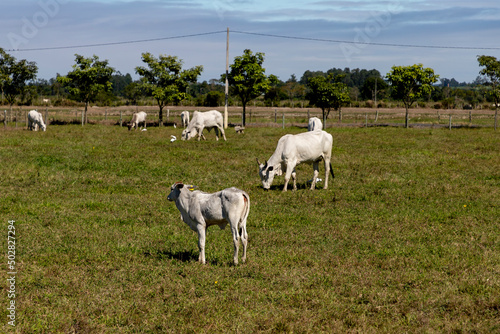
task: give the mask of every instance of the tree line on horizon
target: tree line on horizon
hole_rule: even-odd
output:
[[[145,65],[136,67],[136,74],[140,75],[140,80],[133,80],[130,74],[123,74],[110,67],[107,60],[101,60],[96,56],[88,58],[76,54],[75,64],[67,75],[58,75],[48,80],[35,78],[38,71],[37,63],[24,60],[18,61],[0,48],[0,87],[2,104],[31,105],[42,97],[51,99],[52,105],[64,105],[81,102],[85,102],[85,111],[90,102],[105,106],[134,105],[156,102],[160,110],[160,121],[163,108],[167,105],[178,105],[188,100],[191,105],[216,107],[224,105],[225,98],[229,98],[229,105],[243,105],[243,124],[245,120],[245,107],[252,100],[267,106],[309,107],[313,105],[322,109],[324,117],[329,115],[331,110],[338,111],[341,119],[341,107],[348,105],[361,106],[360,101],[369,101],[364,106],[382,107],[385,101],[401,101],[407,109],[416,103],[434,102],[435,108],[475,108],[484,103],[499,103],[498,83],[500,76],[500,61],[490,56],[478,56],[480,75],[471,83],[460,83],[454,79],[440,78],[432,69],[425,68],[420,64],[409,66],[394,66],[385,76],[375,69],[332,68],[326,71],[305,71],[299,80],[293,73],[286,82],[273,75],[266,75],[263,65],[264,53],[245,50],[242,56],[235,57],[229,72],[209,81],[197,82],[203,69],[201,65],[188,69],[182,69],[183,62],[175,56],[161,55],[157,58],[148,52],[142,54],[142,60]],[[227,78],[231,94],[226,97],[223,86]]]

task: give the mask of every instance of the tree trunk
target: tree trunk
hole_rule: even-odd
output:
[[[405,117],[405,128],[408,128],[409,118],[409,107],[406,103],[405,106],[405,110],[406,108]]]
[[[158,118],[159,116],[158,122],[159,120],[159,126],[160,128],[163,124],[163,106],[159,104],[159,114]]]
[[[246,123],[246,102],[241,101],[244,103],[242,103],[243,107],[242,116],[242,126],[245,127]]]
[[[85,103],[84,118],[84,124],[87,124],[88,123],[88,119],[87,114],[88,106],[89,102],[87,100]]]

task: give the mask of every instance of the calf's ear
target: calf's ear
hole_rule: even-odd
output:
[[[184,184],[181,182],[176,182],[175,184],[175,188],[180,189],[184,187]]]

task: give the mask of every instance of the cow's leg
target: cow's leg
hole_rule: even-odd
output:
[[[238,258],[239,244],[240,238],[237,223],[238,225],[238,220],[236,217],[232,217],[237,219],[229,224],[231,224],[231,228],[233,239],[234,250],[233,261],[234,265],[237,265],[238,263]]]
[[[319,174],[319,162],[313,162],[313,171],[314,169],[313,177],[310,190],[314,190],[315,189],[316,181]]]
[[[197,228],[198,232],[198,236],[199,240],[198,239],[199,255],[199,259],[198,259],[202,264],[206,264],[205,256],[205,252],[206,232],[206,227],[202,225],[204,224],[199,224]]]
[[[286,171],[284,179],[285,179],[285,183],[284,185],[283,192],[287,191],[288,182],[289,182],[291,176],[294,171],[295,167],[295,164],[292,165],[290,162],[288,162],[286,167]]]
[[[323,189],[327,189],[328,187],[328,180],[330,172],[330,157],[329,159],[328,157],[324,159],[325,167],[325,174],[324,185]]]
[[[199,141],[201,137],[204,140],[206,140],[205,136],[203,134],[204,127],[202,127],[199,129],[198,136],[198,141]]]
[[[224,127],[219,127],[220,132],[222,133],[222,138],[223,136],[224,141],[227,141],[225,134],[225,132],[223,128]]]
[[[220,140],[219,139],[219,132],[218,127],[215,127],[214,130],[216,137],[216,141]]]
[[[243,262],[244,264],[246,261],[246,257],[248,241],[248,235],[246,229],[246,219],[240,224],[242,225],[241,232],[240,234],[243,247],[242,263]]]
[[[297,190],[296,179],[297,181],[295,167],[292,172],[291,176],[293,180],[293,190]]]

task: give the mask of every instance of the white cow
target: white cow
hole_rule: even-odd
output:
[[[144,123],[144,127],[146,127],[146,118],[147,114],[145,112],[141,111],[142,112],[134,113],[131,120],[131,121],[128,125],[128,129],[130,130],[133,128],[137,129],[138,128],[140,123]]]
[[[314,131],[321,130],[324,128],[320,119],[316,117],[311,117],[310,119],[309,117],[308,127],[308,131]]]
[[[189,115],[189,111],[182,111],[181,114],[181,119],[182,125],[185,129],[188,125],[190,116]]]
[[[43,120],[43,117],[41,113],[40,113],[36,110],[30,110],[28,114],[28,129],[32,131],[37,131],[39,127],[43,130],[41,131],[46,131],[46,126]]]
[[[177,182],[172,185],[170,193],[167,198],[170,201],[175,201],[176,206],[180,212],[182,220],[194,231],[198,233],[199,261],[205,264],[205,245],[207,228],[212,225],[218,225],[222,230],[229,223],[232,231],[234,248],[234,254],[233,261],[236,266],[238,263],[238,252],[240,238],[243,245],[243,251],[242,262],[246,262],[246,254],[248,241],[248,237],[246,229],[246,223],[250,207],[250,201],[249,196],[245,191],[232,187],[212,194],[199,191],[190,191],[188,186],[180,182]]]
[[[188,125],[186,129],[183,130],[181,138],[183,140],[188,140],[198,135],[198,141],[201,138],[206,139],[203,134],[204,127],[210,131],[211,128],[214,128],[216,136],[216,140],[219,141],[219,137],[218,130],[222,133],[224,140],[226,140],[225,134],[223,126],[223,119],[222,115],[219,111],[215,110],[209,110],[211,111],[202,112],[194,111],[192,118]]]
[[[288,134],[281,137],[274,153],[265,164],[261,164],[257,158],[259,169],[259,173],[264,190],[268,190],[272,183],[275,175],[281,175],[282,171],[286,173],[283,191],[286,191],[291,176],[293,179],[293,190],[297,190],[296,183],[296,176],[295,167],[301,163],[313,163],[314,174],[311,186],[311,190],[315,189],[315,186],[319,172],[319,161],[323,158],[325,166],[325,174],[324,189],[328,188],[328,173],[331,172],[333,178],[334,176],[333,171],[330,164],[333,139],[331,135],[324,131],[311,131],[294,135]]]

